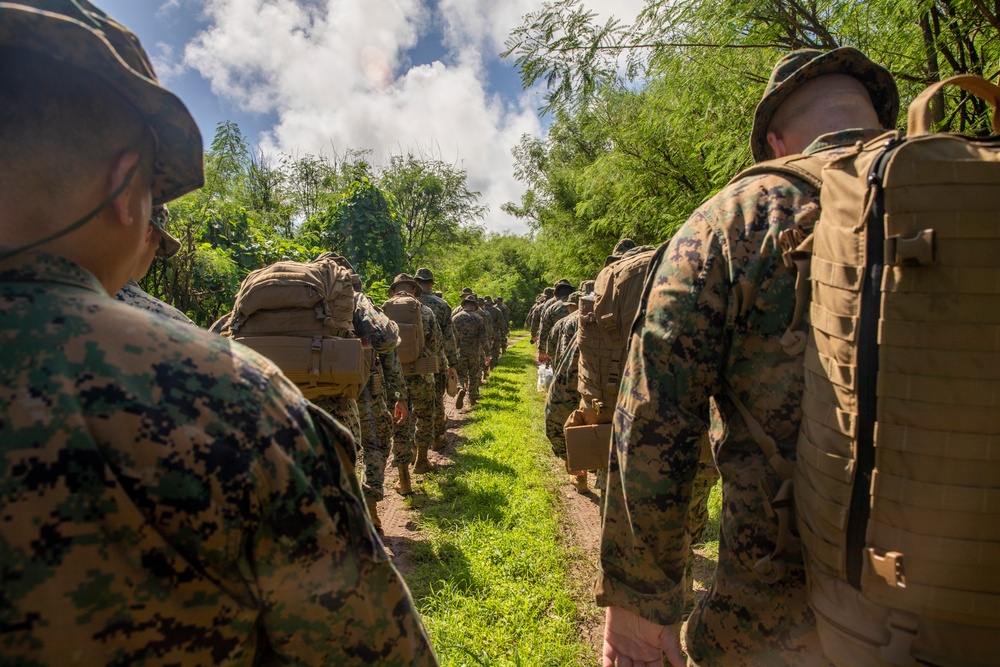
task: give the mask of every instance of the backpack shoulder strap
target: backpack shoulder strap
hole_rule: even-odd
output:
[[[814,156],[802,154],[796,154],[758,163],[742,171],[729,181],[728,186],[746,177],[761,174],[783,173],[797,177],[807,182],[818,190],[822,190],[822,169],[825,162]]]

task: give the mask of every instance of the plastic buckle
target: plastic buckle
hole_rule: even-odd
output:
[[[904,565],[904,557],[901,553],[892,551],[879,554],[875,549],[868,549],[871,564],[873,571],[880,577],[885,580],[888,585],[895,588],[906,588],[906,581]]]

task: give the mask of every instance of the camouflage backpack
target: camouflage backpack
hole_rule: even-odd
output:
[[[397,350],[400,363],[403,365],[415,363],[422,355],[425,342],[425,335],[421,313],[422,303],[416,298],[406,294],[398,294],[383,303],[382,310],[387,317],[398,324],[400,341]]]
[[[272,360],[310,399],[322,396],[340,396],[357,397],[370,372],[362,341],[356,337],[353,327],[354,300],[355,294],[350,273],[331,258],[322,258],[310,263],[284,261],[250,272],[242,282],[224,335],[251,348]]]
[[[1000,133],[1000,88],[976,76],[963,75],[931,86],[915,99],[909,110],[909,136],[892,130],[826,163],[802,155],[755,166],[751,171],[790,171],[821,188],[821,215],[813,230],[790,230],[779,239],[788,265],[799,267],[796,316],[782,342],[792,357],[804,352],[805,388],[795,462],[768,457],[794,495],[797,524],[806,553],[810,600],[827,657],[839,665],[858,664],[857,646],[884,665],[995,665],[1000,653],[1000,255],[1000,139],[930,133],[929,100],[947,84],[958,85],[994,105],[994,132]],[[734,399],[766,455],[774,443]],[[787,493],[775,509],[788,505]]]
[[[579,374],[578,389],[581,395],[580,406],[567,420],[565,434],[570,469],[585,469],[606,468],[611,442],[611,424],[632,327],[641,302],[647,270],[656,251],[652,248],[642,247],[633,250],[621,259],[603,268],[595,281],[594,294],[580,298],[578,339],[579,351]],[[574,467],[571,462],[585,460],[589,463],[586,468]]]

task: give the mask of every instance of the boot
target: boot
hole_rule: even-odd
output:
[[[435,469],[430,463],[428,459],[428,450],[427,446],[418,446],[417,453],[417,459],[415,463],[413,472],[417,474],[423,474],[431,472]]]
[[[408,465],[398,465],[397,468],[399,475],[399,481],[394,485],[394,489],[399,495],[404,496],[409,495],[413,493],[412,489],[409,469]]]
[[[446,434],[442,433],[435,439],[434,443],[430,447],[431,451],[441,451],[445,446],[445,435]]]
[[[466,395],[466,391],[464,387],[459,390],[456,399],[456,409],[461,410],[464,406],[464,400]]]
[[[570,482],[579,494],[586,494],[588,491],[588,480],[587,473],[585,472],[580,475],[570,475]]]
[[[382,526],[377,510],[377,503],[376,499],[367,496],[365,499],[372,523],[379,535],[383,535]]]

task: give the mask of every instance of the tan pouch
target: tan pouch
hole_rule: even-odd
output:
[[[288,378],[299,387],[307,399],[322,396],[345,396],[356,399],[363,384],[367,379],[371,368],[367,367],[361,339],[338,338],[306,338],[282,336],[238,337],[234,339],[266,357],[276,364]]]
[[[596,470],[607,469],[610,451],[613,424],[602,424],[575,426],[567,426],[564,430],[567,454],[567,467],[571,470]]]
[[[430,374],[439,372],[439,359],[436,355],[429,357],[422,357],[413,362],[401,364],[403,376]]]

